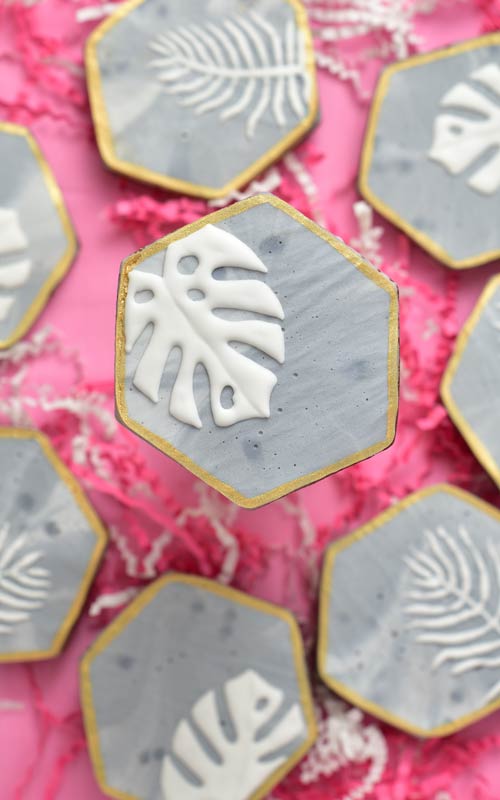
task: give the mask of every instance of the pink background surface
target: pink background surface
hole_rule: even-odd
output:
[[[82,45],[92,26],[76,22],[76,11],[83,4],[69,0],[43,0],[32,6],[0,0],[0,117],[31,127],[60,183],[80,241],[80,251],[72,269],[34,328],[36,332],[50,326],[57,348],[68,347],[78,352],[82,374],[68,378],[57,357],[32,361],[31,369],[43,369],[43,381],[52,385],[54,394],[82,397],[91,390],[104,394],[103,409],[112,410],[114,311],[119,265],[122,258],[144,243],[206,212],[205,204],[194,200],[179,204],[176,198],[109,173],[102,165],[94,140],[83,79]],[[298,492],[288,501],[254,512],[222,512],[241,547],[241,559],[231,584],[290,607],[298,616],[312,654],[318,568],[323,547],[329,541],[357,527],[394,500],[427,483],[444,478],[474,490],[499,506],[498,494],[457,435],[439,404],[437,386],[456,334],[488,278],[499,269],[497,264],[455,275],[425,255],[388,224],[383,224],[383,268],[402,285],[402,407],[396,446],[368,463]],[[94,779],[85,744],[78,699],[77,664],[83,651],[111,617],[109,611],[90,619],[86,609],[60,658],[43,664],[0,666],[0,800],[97,800],[103,796]],[[172,568],[218,576],[223,554],[217,547],[200,555],[216,539],[208,514],[197,522],[179,523],[182,508],[198,503],[192,476],[121,429],[106,440],[99,424],[91,431],[91,445],[111,461],[110,479],[96,477],[89,464],[77,464],[72,450],[79,417],[68,412],[59,417],[41,410],[36,419],[80,477],[106,523],[121,533],[140,564],[160,530],[176,525],[175,544],[158,564],[158,573]],[[500,713],[444,743],[433,745],[432,756],[424,766],[419,744],[384,727],[391,755],[385,783],[373,797],[400,800],[438,800],[441,789],[457,800],[497,800],[500,796]],[[356,177],[368,103],[358,97],[351,84],[323,73],[319,77],[323,120],[299,153],[318,187],[318,204],[331,230],[349,241],[359,234],[353,211]],[[484,30],[495,3],[449,2],[415,21],[420,51],[468,38]],[[143,586],[149,578],[128,571],[116,545],[112,543],[90,599],[129,586]],[[312,800],[341,797],[343,789],[335,776],[321,788],[305,789],[292,781],[274,795]],[[287,173],[282,194],[307,211],[309,202]],[[154,488],[159,504],[146,495],[133,501],[130,489],[140,479]],[[374,60],[363,67],[363,83],[369,95],[381,64]],[[9,369],[0,376],[0,396],[11,396]],[[309,551],[303,541],[310,520],[313,532]],[[350,787],[357,783],[349,774],[345,779]]]

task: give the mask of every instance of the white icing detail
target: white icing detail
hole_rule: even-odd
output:
[[[21,228],[18,215],[15,210],[0,207],[0,255],[6,255],[10,253],[20,251],[26,249],[28,242]]]
[[[217,309],[237,309],[284,319],[284,313],[281,304],[270,287],[260,280],[217,280],[212,273],[219,267],[234,267],[266,273],[267,268],[254,252],[237,237],[212,225],[206,225],[194,233],[169,245],[165,253],[163,277],[135,269],[130,273],[125,312],[126,351],[131,352],[140,335],[149,324],[153,324],[153,333],[140,360],[133,379],[134,386],[155,403],[159,401],[159,389],[167,358],[174,347],[182,349],[182,361],[171,392],[169,412],[180,421],[198,428],[202,427],[194,396],[193,379],[196,366],[202,363],[209,376],[211,408],[216,425],[224,427],[246,419],[270,417],[270,396],[278,378],[271,371],[235,349],[230,343],[242,343],[259,349],[280,363],[284,363],[284,337],[280,325],[264,320],[227,320],[213,313]],[[199,264],[192,274],[180,273],[178,266],[184,257],[195,257]],[[233,390],[232,407],[222,406],[221,395],[226,386]],[[153,293],[152,299],[142,302],[136,301],[136,295],[144,290]],[[188,295],[191,290],[203,291],[204,299],[193,300]]]
[[[0,529],[0,634],[8,634],[12,632],[17,624],[29,620],[32,611],[41,607],[45,604],[51,584],[50,579],[50,572],[39,564],[43,556],[42,550],[25,551],[29,541],[27,535],[20,535],[9,542],[9,526],[6,522]]]
[[[0,208],[0,257],[18,253],[26,250],[28,243],[20,224],[18,214],[14,209]],[[19,288],[25,284],[29,278],[31,271],[31,261],[26,259],[12,261],[4,266],[0,265],[0,290],[15,289]],[[0,295],[0,321],[6,319],[12,308],[15,298],[11,293],[6,295]]]
[[[451,673],[456,676],[482,668],[498,669],[500,665],[500,552],[491,541],[487,541],[484,553],[469,534],[462,524],[458,529],[458,536],[454,537],[441,525],[434,531],[425,531],[428,552],[416,552],[404,559],[412,575],[414,585],[407,595],[411,601],[405,608],[405,613],[414,618],[406,627],[419,631],[415,638],[418,643],[433,645],[440,648],[430,665],[433,671],[446,664],[451,663]],[[489,702],[500,694],[500,680],[485,694],[484,703]]]
[[[195,777],[197,784],[190,781],[179,769],[170,754],[164,758],[161,781],[163,800],[247,800],[288,758],[279,752],[305,734],[305,725],[302,712],[298,704],[294,704],[265,735],[259,738],[260,730],[270,722],[281,707],[285,697],[282,690],[271,685],[253,670],[247,670],[225,684],[225,699],[235,733],[234,742],[228,738],[222,727],[218,712],[215,691],[209,691],[196,702],[192,710],[192,717],[197,728],[216,755],[216,759],[204,748],[192,722],[182,719],[176,727],[171,748],[172,754],[184,764]]]
[[[287,110],[300,119],[305,115],[310,94],[310,84],[306,63],[305,41],[302,32],[289,20],[282,35],[263,16],[252,10],[224,19],[220,24],[208,23],[203,26],[193,25],[176,28],[158,36],[150,45],[158,56],[150,64],[158,70],[158,79],[166,84],[166,92],[179,96],[180,105],[192,107],[196,116],[217,111],[221,121],[242,115],[246,116],[246,133],[249,138],[253,137],[262,118],[270,107],[276,126],[283,127],[287,124]]]
[[[495,151],[485,163],[467,179],[467,186],[482,194],[491,195],[500,188],[500,67],[494,63],[490,63],[471,73],[470,78],[497,96],[499,100],[495,102],[486,94],[463,82],[459,82],[445,94],[441,102],[441,107],[462,110],[480,115],[480,119],[472,119],[458,113],[440,114],[435,121],[433,143],[428,157],[444,166],[453,175],[458,175],[471,166],[483,155],[495,147]]]

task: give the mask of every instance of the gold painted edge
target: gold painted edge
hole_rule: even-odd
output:
[[[295,12],[296,23],[304,38],[306,54],[305,64],[311,89],[308,114],[292,130],[262,156],[223,186],[218,188],[199,184],[167,176],[150,169],[119,158],[116,154],[115,147],[103,94],[97,52],[97,46],[106,34],[118,23],[131,12],[143,4],[146,0],[128,0],[94,30],[87,40],[85,50],[85,64],[91,111],[99,151],[104,163],[112,170],[143,182],[159,186],[165,189],[206,199],[222,198],[245,185],[268,168],[297,143],[301,141],[315,124],[319,111],[319,102],[313,42],[306,11],[300,0],[284,0]]]
[[[11,653],[0,653],[0,663],[42,660],[53,658],[60,654],[73,627],[79,617],[87,595],[108,541],[106,530],[87,498],[82,488],[72,473],[59,458],[47,437],[37,430],[14,428],[0,427],[0,438],[33,440],[38,444],[46,459],[69,490],[81,511],[86,518],[96,538],[96,543],[79,586],[68,611],[49,648],[38,651],[30,651]]]
[[[27,128],[12,123],[0,122],[0,133],[6,133],[19,136],[25,139],[37,162],[50,197],[59,217],[67,242],[66,250],[52,270],[33,301],[14,330],[7,339],[0,340],[0,350],[9,348],[25,335],[32,326],[46,305],[55,289],[67,273],[76,255],[78,247],[76,235],[65,204],[63,196],[55,177],[36,140]]]
[[[369,183],[369,175],[372,163],[376,133],[381,110],[393,76],[399,72],[490,45],[500,45],[500,32],[495,32],[448,47],[411,57],[386,67],[382,73],[376,88],[368,119],[361,156],[358,183],[360,193],[374,209],[407,235],[432,256],[450,268],[458,270],[480,266],[500,258],[500,249],[489,251],[461,260],[455,259],[429,236],[415,228],[371,189]]]
[[[310,748],[316,739],[318,734],[310,684],[308,676],[302,639],[295,617],[286,609],[203,577],[172,572],[158,579],[138,595],[114,620],[98,637],[83,656],[80,667],[80,692],[85,731],[94,772],[98,785],[103,792],[119,800],[140,800],[136,796],[111,787],[107,782],[105,763],[101,751],[96,711],[93,696],[91,674],[92,663],[107,647],[149,604],[164,587],[170,584],[190,585],[282,620],[288,625],[292,646],[296,677],[298,683],[301,706],[307,726],[307,738],[282,766],[275,770],[267,780],[248,800],[261,800],[272,790],[303,756]]]
[[[452,386],[454,378],[471,335],[490,300],[500,285],[500,274],[489,280],[482,292],[472,312],[458,335],[453,352],[444,372],[441,384],[441,398],[453,422],[466,442],[476,458],[500,488],[500,465],[498,465],[487,447],[464,417],[454,399]]]
[[[318,638],[317,655],[317,667],[320,678],[330,689],[367,713],[403,731],[420,738],[444,737],[457,732],[500,708],[500,697],[479,709],[452,722],[430,729],[421,728],[387,710],[362,696],[345,684],[327,673],[326,664],[328,653],[328,622],[333,583],[333,570],[336,558],[341,552],[375,531],[405,510],[423,499],[438,493],[447,493],[471,505],[500,523],[500,511],[474,495],[451,484],[440,483],[415,492],[391,507],[352,533],[336,541],[327,549],[323,565],[320,586]]]
[[[340,239],[334,236],[285,202],[271,194],[259,194],[210,214],[160,239],[125,259],[120,272],[117,307],[115,358],[115,397],[116,415],[121,423],[229,499],[243,508],[254,509],[370,457],[388,448],[394,442],[399,402],[399,319],[397,286],[384,274],[372,266]],[[213,224],[232,217],[250,208],[267,203],[282,211],[329,244],[366,277],[389,294],[390,300],[388,330],[387,372],[388,390],[386,439],[325,467],[285,483],[271,490],[252,497],[248,497],[199,466],[194,460],[148,429],[128,416],[125,395],[125,371],[126,363],[124,325],[124,310],[128,287],[128,274],[140,263],[154,254],[166,249],[170,244],[189,235],[209,223]]]

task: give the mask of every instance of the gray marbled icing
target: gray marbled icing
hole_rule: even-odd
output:
[[[180,422],[169,414],[169,395],[179,363],[179,355],[172,354],[165,371],[157,405],[132,386],[132,378],[150,335],[147,328],[126,360],[126,401],[129,416],[186,454],[199,465],[246,496],[252,497],[331,464],[386,439],[388,406],[388,324],[390,301],[388,292],[374,284],[330,245],[282,211],[268,204],[262,204],[216,224],[248,244],[268,267],[266,280],[281,301],[284,311],[285,363],[281,366],[263,354],[241,346],[241,350],[269,367],[279,379],[271,396],[271,418],[251,419],[225,428],[214,425],[210,408],[207,377],[199,367],[195,375],[195,394],[203,425],[200,430]],[[160,251],[135,268],[161,275],[164,255]],[[228,277],[242,277],[241,270],[228,271]]]
[[[431,663],[441,648],[434,644],[415,642],[418,631],[407,626],[413,617],[403,611],[410,601],[406,593],[414,588],[410,572],[403,559],[415,551],[431,554],[423,533],[426,528],[434,532],[440,524],[457,540],[458,526],[465,525],[472,539],[486,557],[489,569],[492,563],[484,548],[488,538],[500,554],[500,522],[464,500],[441,489],[436,494],[422,498],[368,535],[341,551],[334,560],[328,616],[328,640],[325,673],[363,698],[411,724],[427,731],[469,715],[485,706],[484,697],[500,678],[500,667],[493,669],[480,668],[457,676],[450,673],[454,663],[445,663],[433,671]],[[478,572],[472,563],[473,582],[470,595],[478,597]],[[500,600],[500,587],[493,574],[493,605]],[[448,633],[464,631],[474,624],[469,621],[448,629]],[[498,638],[498,633],[490,633],[489,638]]]
[[[398,71],[393,75],[379,114],[372,162],[368,174],[368,184],[372,192],[408,223],[438,244],[456,261],[475,257],[487,252],[500,249],[500,229],[496,222],[500,208],[500,194],[484,195],[467,186],[467,178],[477,170],[478,161],[462,174],[453,176],[443,166],[427,157],[432,144],[434,120],[442,111],[440,104],[444,94],[460,81],[467,81],[472,71],[490,62],[498,63],[500,56],[500,45],[491,45]]]
[[[497,287],[482,311],[469,337],[460,357],[459,363],[449,384],[449,393],[461,416],[493,460],[497,470],[500,470],[500,400],[500,286],[497,281]]]
[[[29,552],[40,551],[44,554],[37,565],[50,571],[50,588],[46,599],[41,607],[30,612],[30,619],[16,624],[11,633],[0,633],[0,654],[37,652],[49,649],[68,613],[88,568],[88,564],[97,545],[96,535],[68,488],[47,459],[37,441],[2,437],[0,441],[0,460],[2,480],[0,488],[0,529],[7,522],[9,529],[8,546],[20,535],[27,534],[28,542],[17,555],[22,557]],[[7,607],[0,601],[0,608]]]
[[[17,212],[21,226],[28,241],[28,248],[21,253],[10,256],[0,256],[0,267],[19,259],[29,258],[32,263],[31,276],[21,288],[0,293],[15,294],[15,301],[6,318],[0,321],[0,341],[8,339],[20,322],[54,269],[67,250],[69,243],[60,218],[49,192],[38,162],[25,137],[0,130],[0,153],[1,171],[0,192],[0,207],[9,208]]]
[[[284,31],[287,21],[296,19],[293,7],[283,0],[189,0],[147,0],[129,13],[108,32],[97,45],[97,57],[100,69],[102,90],[116,155],[120,159],[170,177],[214,188],[221,188],[263,156],[301,122],[289,109],[285,127],[276,126],[270,107],[263,117],[252,139],[245,135],[244,115],[221,121],[217,111],[196,115],[191,108],[180,105],[178,96],[168,93],[150,63],[157,56],[150,46],[156,37],[180,26],[194,23],[200,26],[212,20],[219,26],[225,17],[251,9],[255,10],[279,31]],[[235,101],[242,95],[242,85],[234,94]]]
[[[290,628],[284,620],[192,585],[169,583],[161,589],[149,603],[90,664],[90,673],[101,755],[104,763],[107,786],[128,794],[139,800],[161,800],[160,771],[178,723],[189,716],[195,702],[208,690],[220,691],[225,682],[252,668],[267,681],[284,692],[283,714],[300,700],[300,690],[294,661]],[[283,754],[292,755],[308,736],[304,725],[304,738],[287,746]],[[225,719],[223,708],[219,708],[221,720]]]

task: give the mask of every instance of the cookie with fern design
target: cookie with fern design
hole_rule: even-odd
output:
[[[122,423],[239,505],[250,508],[262,505],[384,449],[392,443],[398,402],[398,291],[392,282],[340,241],[272,195],[258,195],[214,213],[158,241],[126,259],[122,265],[117,312],[115,390],[117,415]]]
[[[94,31],[88,42],[86,62],[91,103],[101,155],[108,166],[133,177],[179,192],[209,198],[222,197],[249,182],[306,135],[316,121],[318,110],[313,48],[305,10],[297,0],[224,0],[215,4],[199,0],[137,0],[126,4]]]
[[[318,661],[321,677],[332,690],[379,718],[418,736],[443,736],[458,730],[500,707],[500,512],[474,496],[448,485],[437,485],[409,496],[357,531],[332,545],[327,553],[322,577]]]
[[[494,33],[399,62],[384,70],[375,95],[365,140],[360,170],[360,191],[373,207],[404,231],[436,258],[451,267],[459,269],[477,266],[500,256],[500,233],[496,222],[500,193],[500,33]]]
[[[211,581],[191,576],[170,575],[155,582],[138,597],[94,643],[82,662],[81,677],[82,705],[94,769],[101,789],[107,794],[132,800],[214,800],[261,800],[309,748],[317,735],[299,628],[289,612]]]
[[[0,462],[2,478],[0,489],[0,662],[46,659],[57,655],[61,650],[72,627],[77,619],[106,543],[106,533],[73,477],[59,460],[46,438],[35,432],[10,428],[0,428]]]
[[[70,267],[77,250],[76,237],[57,183],[36,141],[26,128],[9,123],[0,123],[0,161],[2,168],[0,187],[0,350],[11,346],[27,332],[43,309],[49,298]]]

